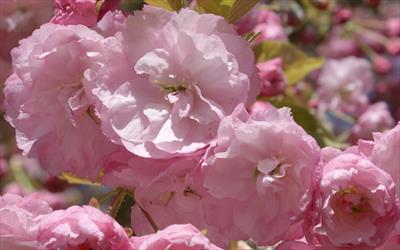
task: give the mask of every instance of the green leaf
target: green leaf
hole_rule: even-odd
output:
[[[207,13],[211,13],[222,16],[230,23],[234,23],[238,20],[250,10],[253,6],[259,2],[259,0],[197,0],[197,5],[203,9]]]
[[[185,0],[145,0],[145,4],[146,3],[153,6],[163,8],[170,11],[178,11],[183,7],[187,6],[187,1]]]
[[[228,18],[228,22],[233,23],[237,21],[249,11],[260,1],[258,0],[236,0],[230,10],[230,12]]]
[[[309,57],[304,53],[288,42],[276,41],[266,41],[256,46],[253,48],[256,58],[256,62],[261,62],[279,57],[282,58],[285,76],[286,76],[288,84],[290,85],[298,82],[308,75],[312,71],[319,68],[323,65],[324,61],[322,58],[314,57]]]

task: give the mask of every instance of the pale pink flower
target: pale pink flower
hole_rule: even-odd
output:
[[[346,57],[346,58],[334,60],[335,59],[328,60],[323,67],[319,76],[318,83],[319,88],[317,92],[319,109],[320,108],[323,113],[326,109],[336,110],[356,116],[360,115],[368,105],[368,92],[372,90],[373,82],[373,77],[370,63],[365,59],[353,57]]]
[[[54,0],[55,12],[53,17],[50,22],[58,24],[68,25],[75,24],[80,24],[91,27],[96,24],[97,20],[96,5],[96,0]]]
[[[236,34],[232,27],[221,17],[209,14],[200,14],[188,9],[183,9],[178,13],[173,13],[146,5],[142,11],[136,11],[133,16],[127,17],[121,39],[109,39],[105,53],[109,63],[99,70],[93,70],[86,75],[87,82],[94,84],[92,91],[103,103],[98,108],[104,133],[116,143],[123,145],[131,152],[141,157],[168,158],[180,154],[192,153],[208,145],[215,135],[220,119],[231,113],[237,104],[248,102],[248,96],[257,85],[251,86],[250,80],[254,72],[254,57],[247,41]]]
[[[310,203],[315,180],[313,176],[319,159],[319,148],[314,139],[310,136],[298,125],[294,121],[290,114],[290,110],[286,108],[278,109],[268,109],[263,112],[259,112],[251,116],[239,105],[233,113],[222,121],[218,132],[216,146],[211,148],[207,153],[204,167],[205,175],[204,186],[216,199],[233,199],[237,209],[234,213],[235,226],[260,244],[273,244],[279,241],[289,228],[293,224],[300,220]],[[267,232],[261,228],[275,228]]]
[[[120,11],[108,11],[104,16],[96,25],[94,28],[97,32],[105,37],[117,36],[115,35],[123,31],[125,25],[126,19],[125,15]]]
[[[250,32],[260,33],[254,42],[259,43],[266,40],[287,40],[287,36],[285,33],[280,16],[274,12],[270,10],[258,8],[255,8],[238,21],[235,25],[236,29],[240,35],[244,35]]]
[[[395,183],[398,197],[400,197],[400,156],[399,152],[400,144],[400,123],[398,123],[393,129],[387,130],[381,133],[373,133],[373,141],[359,140],[357,145],[352,147],[348,148],[345,152],[353,153],[359,155],[372,161],[375,165],[391,175]]]
[[[370,159],[375,165],[384,170],[391,175],[396,185],[397,194],[400,199],[400,135],[400,122],[392,129],[386,131],[382,133],[373,133],[374,140],[374,144],[371,152]]]
[[[14,194],[5,194],[4,196],[0,196],[0,249],[6,249],[23,250],[28,249],[37,250],[37,243],[36,239],[38,231],[38,222],[42,215],[48,214],[52,211],[46,202],[42,201],[35,195],[28,196],[24,198]]]
[[[358,139],[362,139],[366,140],[368,139],[372,139],[372,132],[378,132],[383,131],[392,128],[395,124],[395,123],[391,115],[385,102],[379,102],[369,106],[363,114],[358,118],[356,123],[352,129],[352,140],[355,141]]]
[[[250,106],[249,111],[250,114],[253,115],[259,112],[261,112],[271,108],[274,108],[274,106],[268,102],[264,101],[256,101]]]
[[[260,73],[258,73],[261,83],[261,96],[273,96],[283,94],[286,86],[287,85],[285,76],[284,76],[282,60],[281,58],[277,58],[261,63],[257,63],[256,66]]]
[[[210,243],[208,239],[197,229],[193,226],[189,224],[183,224],[181,225],[172,225],[154,234],[147,235],[142,237],[132,237],[131,240],[136,248],[138,250],[152,250],[169,249],[192,250],[222,250],[222,249]]]
[[[57,210],[45,216],[40,220],[38,234],[37,238],[39,250],[49,250],[53,249],[68,250],[89,249],[106,250],[129,250],[134,249],[124,229],[113,219],[96,208],[88,206],[78,207],[80,206],[72,206],[65,210]]]
[[[160,178],[163,174],[168,172],[170,168],[174,169],[182,167],[190,169],[194,169],[199,163],[202,151],[200,151],[193,155],[184,157],[176,157],[169,159],[155,159],[139,157],[125,150],[119,150],[110,155],[104,164],[104,168],[103,175],[101,179],[102,184],[111,187],[123,187],[131,189],[140,188],[147,188]],[[172,174],[170,177],[175,178]]]
[[[53,24],[45,24],[30,37],[21,41],[20,46],[12,51],[14,72],[8,79],[4,90],[5,98],[6,119],[16,128],[17,141],[18,145],[28,156],[37,158],[42,166],[51,173],[55,175],[63,171],[68,171],[81,176],[96,178],[103,161],[107,154],[114,150],[115,146],[101,133],[99,122],[96,116],[92,101],[85,90],[82,80],[85,70],[91,67],[95,67],[101,56],[101,52],[104,47],[102,42],[103,37],[82,25],[74,26],[65,26]]]
[[[311,228],[312,233],[316,237],[323,248],[332,249],[374,249],[383,243],[394,227],[399,215],[398,202],[395,191],[395,185],[391,177],[385,172],[366,159],[358,155],[350,153],[343,153],[329,161],[322,169],[322,177],[321,182],[315,193],[315,206],[310,214]]]
[[[136,204],[132,207],[131,218],[132,227],[137,235],[143,235],[153,233],[154,229],[143,211],[147,211],[156,225],[162,229],[174,224],[184,224],[189,223],[200,229],[206,229],[208,238],[215,244],[222,247],[227,247],[230,240],[239,239],[248,239],[250,236],[244,233],[235,226],[234,215],[233,210],[239,212],[241,208],[236,208],[236,204],[235,200],[229,199],[216,199],[207,192],[202,185],[203,181],[203,175],[198,169],[193,168],[198,164],[194,162],[181,165],[176,165],[160,173],[158,177],[150,184],[146,187],[135,188],[135,196]]]

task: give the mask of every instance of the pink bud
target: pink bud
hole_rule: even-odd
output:
[[[351,10],[349,9],[343,8],[336,11],[335,12],[333,18],[334,22],[338,24],[341,24],[346,22],[351,18],[352,14]]]
[[[390,39],[386,44],[386,49],[388,52],[389,53],[393,55],[396,55],[400,53],[400,39],[398,38],[392,38],[394,39]]]
[[[379,74],[386,74],[391,70],[392,66],[390,62],[385,57],[381,56],[376,56],[373,61],[375,71]]]
[[[391,18],[386,21],[386,29],[389,36],[393,37],[400,36],[400,18]]]

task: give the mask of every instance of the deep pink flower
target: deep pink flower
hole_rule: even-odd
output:
[[[17,141],[18,145],[28,156],[38,158],[40,164],[52,174],[55,175],[63,171],[68,171],[81,176],[96,178],[102,165],[102,162],[107,155],[116,148],[102,133],[93,103],[84,86],[82,80],[85,71],[90,67],[95,67],[101,58],[101,51],[104,50],[103,37],[83,25],[67,26],[52,24],[45,24],[30,37],[21,41],[20,46],[12,51],[14,72],[8,79],[4,90],[5,96],[6,119],[16,128]]]
[[[97,20],[96,5],[96,0],[54,0],[54,4],[55,10],[54,16],[50,22],[58,24],[68,25],[73,24],[80,24],[91,27],[96,24]]]
[[[281,58],[277,58],[265,62],[256,64],[257,69],[260,70],[258,74],[261,82],[261,96],[273,96],[283,94],[287,83],[284,74],[283,70],[283,66]]]
[[[184,225],[172,225],[154,234],[150,234],[142,237],[132,237],[131,240],[135,246],[137,250],[158,250],[162,249],[197,250],[222,250],[222,249],[210,243],[208,239],[197,229],[189,224]]]
[[[342,153],[330,160],[322,169],[322,177],[320,185],[316,191],[315,195],[315,206],[313,210],[310,214],[312,223],[311,231],[323,248],[332,249],[374,249],[383,243],[393,229],[398,218],[399,214],[398,202],[395,191],[395,185],[391,176],[363,157],[352,153]]]
[[[135,249],[129,239],[124,229],[113,219],[96,208],[88,206],[79,207],[73,206],[65,210],[57,210],[45,216],[40,220],[38,234],[37,238],[39,250],[63,249],[68,250],[90,249],[107,250],[131,250]]]
[[[94,70],[86,75],[87,82],[94,85],[92,91],[101,101],[101,107],[98,107],[104,133],[115,142],[124,146],[131,152],[139,156],[157,158],[169,158],[179,154],[191,153],[208,145],[215,135],[220,119],[231,113],[237,104],[248,102],[251,91],[250,80],[254,72],[254,58],[248,43],[234,32],[232,27],[223,18],[209,14],[201,15],[189,9],[183,9],[178,13],[173,13],[146,5],[142,11],[137,11],[127,18],[121,39],[109,40],[105,54],[109,63],[98,71]]]
[[[374,58],[373,62],[375,71],[379,74],[386,74],[390,72],[392,68],[392,66],[389,60],[386,58],[382,56],[378,56]]]
[[[35,194],[24,198],[14,194],[5,194],[4,196],[0,196],[0,249],[14,249],[23,250],[28,249],[37,250],[37,243],[36,239],[38,231],[38,223],[43,215],[50,213],[52,211],[46,202],[41,201]]]

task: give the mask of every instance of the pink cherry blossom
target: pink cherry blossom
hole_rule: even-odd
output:
[[[81,176],[96,178],[103,161],[107,154],[116,148],[102,133],[93,103],[85,90],[82,81],[85,70],[91,67],[95,67],[101,56],[101,51],[104,47],[102,42],[103,37],[82,25],[74,26],[65,26],[53,24],[45,24],[30,37],[21,41],[20,46],[12,51],[14,72],[8,79],[4,90],[5,98],[6,119],[16,128],[17,141],[18,145],[28,156],[37,158],[42,166],[54,175],[64,171],[68,171]]]
[[[36,238],[38,231],[38,222],[43,214],[44,215],[50,213],[51,209],[46,202],[41,201],[35,194],[24,198],[18,195],[12,194],[5,194],[4,196],[0,196],[0,249],[14,249],[23,250],[28,249],[37,250],[37,243]]]
[[[170,249],[193,250],[222,250],[222,249],[210,243],[208,239],[196,228],[189,224],[183,225],[172,225],[154,234],[147,235],[142,237],[132,237],[131,240],[135,246],[139,250],[151,250]]]
[[[286,108],[278,109],[268,109],[251,117],[239,106],[235,110],[232,115],[227,117],[222,121],[218,132],[216,146],[208,152],[205,167],[205,178],[204,185],[215,198],[229,198],[237,201],[235,205],[240,208],[239,213],[235,215],[236,220],[235,225],[248,234],[253,239],[262,244],[267,243],[276,243],[289,227],[300,219],[311,200],[311,195],[314,183],[313,176],[319,157],[319,148],[314,139],[305,133],[303,129],[295,123],[290,114],[290,110]],[[273,226],[274,230],[267,233],[260,228],[269,228]]]
[[[116,143],[123,145],[131,152],[141,157],[168,158],[180,154],[192,153],[208,145],[215,135],[220,119],[231,113],[237,104],[249,102],[248,97],[258,85],[251,86],[250,81],[254,72],[254,57],[247,41],[237,35],[233,29],[223,18],[209,14],[200,14],[188,9],[183,9],[178,13],[172,13],[155,7],[145,6],[143,11],[137,11],[127,18],[121,39],[109,39],[105,53],[109,64],[98,70],[93,70],[86,75],[87,83],[93,85],[92,91],[102,102],[98,108],[104,133]]]
[[[283,94],[287,83],[283,71],[283,66],[281,58],[277,58],[265,62],[256,64],[256,66],[259,71],[258,75],[259,75],[261,82],[261,96],[273,96]]]
[[[352,153],[344,153],[335,157],[324,166],[322,170],[322,177],[320,185],[316,190],[315,205],[310,219],[312,223],[311,231],[323,248],[332,249],[374,249],[383,243],[393,229],[399,215],[398,201],[395,191],[395,185],[391,177],[385,172],[363,157]]]
[[[51,21],[53,23],[66,25],[75,24],[81,24],[89,27],[95,25],[97,21],[96,4],[96,0],[54,0],[55,11],[54,16]]]
[[[121,32],[122,32],[123,29],[125,25],[126,18],[122,12],[120,11],[108,11],[104,16],[96,25],[94,28],[97,32],[105,37],[109,37],[117,35],[115,34]]]
[[[37,238],[39,250],[61,249],[70,250],[87,249],[110,250],[131,250],[135,249],[130,242],[125,230],[113,219],[96,208],[88,206],[78,207],[80,206],[73,206],[65,210],[57,210],[45,216],[40,220],[38,234]]]
[[[194,169],[198,164],[202,154],[202,150],[190,156],[182,157],[176,157],[169,159],[155,159],[139,157],[125,150],[119,150],[110,155],[104,165],[103,177],[101,178],[101,182],[105,185],[111,187],[123,187],[131,189],[140,188],[145,188],[145,189],[154,184],[163,174],[168,172],[172,175],[169,177],[174,178],[173,173],[168,170],[182,167],[186,169]]]
[[[150,184],[146,187],[140,187],[135,189],[135,196],[136,204],[132,207],[131,220],[132,227],[137,235],[143,235],[154,233],[154,227],[149,223],[148,216],[150,216],[158,228],[162,229],[174,224],[182,224],[189,223],[200,229],[207,229],[207,238],[215,244],[221,247],[227,247],[230,240],[241,239],[248,239],[249,235],[242,232],[239,228],[235,226],[234,215],[234,210],[240,213],[240,208],[236,208],[236,204],[235,200],[229,199],[217,199],[208,193],[202,185],[204,177],[199,169],[193,168],[198,164],[194,162],[192,164],[176,165],[160,173],[158,177]]]
[[[372,139],[372,132],[379,132],[393,127],[395,123],[389,111],[386,103],[382,102],[378,102],[369,106],[363,114],[358,118],[357,123],[353,126],[352,131],[352,138],[354,142],[357,139]]]
[[[346,57],[346,58],[334,60],[335,59],[328,60],[322,68],[318,81],[319,87],[317,93],[318,97],[319,107],[323,113],[327,109],[337,110],[343,112],[356,116],[360,115],[366,108],[368,104],[368,98],[367,93],[372,90],[373,80],[370,62],[365,59],[353,57]]]
[[[287,36],[285,33],[280,16],[274,12],[270,10],[263,9],[255,8],[237,22],[235,27],[239,34],[244,35],[250,32],[260,33],[254,42],[259,43],[265,40],[287,40]]]
[[[400,196],[400,141],[400,122],[392,129],[386,131],[382,133],[373,133],[374,143],[373,148],[371,152],[370,159],[375,165],[384,170],[391,175],[396,185],[397,194],[400,199]]]
[[[261,112],[274,107],[273,105],[267,102],[263,101],[257,101],[253,103],[249,109],[249,113],[252,115],[257,114],[255,113]]]

